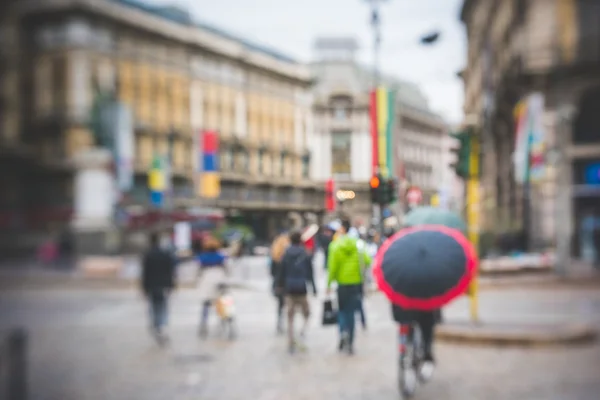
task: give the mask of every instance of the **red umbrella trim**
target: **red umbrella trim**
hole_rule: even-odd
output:
[[[373,264],[373,272],[379,289],[384,292],[390,301],[404,308],[425,311],[441,308],[455,298],[463,294],[467,289],[475,274],[478,263],[478,258],[475,249],[468,239],[458,230],[439,225],[423,225],[415,227],[402,229],[393,236],[384,242],[375,257]],[[452,237],[464,249],[467,260],[466,272],[456,286],[441,295],[426,299],[417,299],[408,297],[396,292],[385,280],[381,266],[386,252],[393,242],[406,235],[424,230],[429,231],[437,231]]]

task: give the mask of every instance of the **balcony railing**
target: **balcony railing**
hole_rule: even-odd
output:
[[[218,200],[222,206],[227,206],[231,205],[237,207],[252,207],[301,209],[305,208],[314,209],[320,209],[324,203],[324,194],[308,190],[258,187],[232,186],[223,186],[221,189],[221,194]]]

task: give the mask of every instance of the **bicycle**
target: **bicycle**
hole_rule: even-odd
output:
[[[409,324],[399,324],[399,357],[398,386],[402,399],[408,399],[414,396],[418,382],[424,383],[428,380],[421,374],[421,367],[424,361],[423,337],[419,326],[415,323]]]
[[[208,315],[211,304],[215,306],[216,312],[220,322],[219,325],[221,335],[225,335],[227,333],[228,340],[234,340],[237,335],[237,331],[235,322],[235,305],[233,299],[228,292],[228,285],[221,283],[217,285],[218,294],[215,300],[207,300],[204,302],[199,331],[199,336],[204,339],[208,336]]]

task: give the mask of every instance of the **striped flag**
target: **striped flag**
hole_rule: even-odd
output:
[[[393,137],[392,137],[394,117],[395,93],[383,87],[380,87],[371,92],[370,99],[371,134],[372,140],[372,157],[373,175],[378,171],[385,177],[391,177],[393,169]]]
[[[220,181],[218,159],[218,153],[219,145],[217,132],[213,131],[202,131],[202,147],[200,164],[202,169],[200,177],[200,196],[206,198],[219,198],[221,189],[220,186]]]

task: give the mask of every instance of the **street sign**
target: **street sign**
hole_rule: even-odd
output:
[[[408,204],[413,205],[420,204],[422,200],[422,192],[419,188],[415,187],[409,189],[406,195],[407,200]]]

